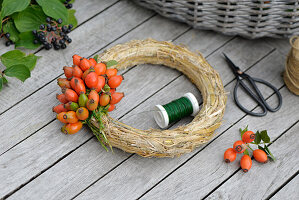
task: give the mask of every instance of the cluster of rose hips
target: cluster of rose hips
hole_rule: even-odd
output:
[[[33,30],[32,32],[35,37],[33,43],[36,44],[40,43],[44,46],[46,50],[50,50],[53,46],[55,50],[64,49],[66,48],[68,44],[72,42],[72,39],[66,34],[70,33],[73,26],[72,24],[66,25],[61,26],[62,22],[63,22],[62,19],[54,20],[53,20],[49,17],[47,17],[46,20],[47,24],[41,24],[39,28],[41,29],[37,30]]]
[[[117,69],[113,68],[107,68],[105,63],[97,63],[95,59],[91,58],[89,59],[83,58],[77,55],[73,55],[73,67],[68,67],[66,66],[63,68],[66,78],[57,78],[58,84],[61,88],[63,94],[57,94],[56,98],[62,103],[52,108],[57,114],[57,119],[61,122],[65,124],[61,129],[63,133],[69,134],[73,134],[79,131],[82,127],[84,120],[88,120],[92,116],[93,112],[102,112],[100,111],[110,112],[114,110],[117,103],[124,97],[124,93],[116,92],[116,88],[120,85],[123,80],[123,75],[117,75]]]
[[[230,163],[234,161],[236,159],[237,155],[237,154],[241,154],[244,153],[247,148],[249,148],[249,143],[253,142],[255,139],[255,135],[256,134],[251,131],[246,131],[243,135],[241,140],[237,141],[233,144],[233,148],[229,148],[225,151],[224,155],[224,159],[226,163]],[[240,161],[240,165],[243,171],[244,172],[248,172],[250,169],[252,165],[252,161],[250,156],[246,154],[244,154],[241,159]],[[262,150],[260,149],[255,149],[257,150],[253,150],[253,156],[256,161],[262,163],[266,163],[268,160],[267,154]]]

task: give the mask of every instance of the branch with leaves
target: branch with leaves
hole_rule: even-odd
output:
[[[55,50],[65,49],[67,44],[71,43],[72,41],[67,34],[74,28],[77,26],[77,21],[74,15],[76,11],[72,7],[73,0],[0,0],[0,37],[5,39],[5,45],[8,46],[14,44],[16,48],[36,49],[42,45],[47,50],[51,49],[53,46]],[[0,91],[2,86],[8,82],[5,76],[10,76],[15,77],[23,81],[30,77],[30,72],[34,67],[38,58],[32,54],[27,55],[19,50],[14,50],[6,53],[1,56],[1,62],[7,68],[0,73]]]

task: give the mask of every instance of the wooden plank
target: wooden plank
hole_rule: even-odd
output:
[[[134,103],[137,103],[142,101],[161,87],[162,87],[180,74],[178,72],[169,68],[150,68],[146,65],[143,65],[128,72],[124,75],[126,80],[120,90],[123,91],[134,91],[136,88],[136,84],[129,82],[135,80],[140,88],[147,87],[147,90],[143,90],[138,93],[128,92],[121,106],[124,107],[124,111],[132,109],[135,105]],[[53,118],[53,114],[50,112],[51,106],[57,103],[55,99],[55,91],[58,91],[58,87],[54,81],[44,88],[19,104],[12,109],[16,112],[14,109],[21,109],[31,101],[32,105],[30,109],[33,113],[32,126],[42,124],[44,120],[48,120]],[[22,159],[27,159],[27,157],[20,157],[15,154],[14,150],[27,149],[26,154],[31,157],[41,156],[44,157],[48,157],[44,150],[38,150],[45,147],[37,145],[32,149],[32,145],[37,143],[32,141],[36,141],[43,140],[45,146],[49,147],[58,145],[55,139],[53,144],[47,137],[43,139],[43,135],[48,133],[46,132],[47,126],[11,150],[1,156],[0,165],[1,167],[4,162],[9,162],[10,159],[17,159],[20,164]],[[10,184],[12,188],[16,188],[21,184],[25,182],[42,170],[53,164],[60,157],[51,157],[53,152],[49,152],[49,158],[46,163],[40,163],[35,160],[29,160],[33,162],[29,165],[24,166],[20,165],[16,170],[15,166],[6,166],[4,171],[9,170],[15,174],[14,178],[18,180],[12,184],[3,181],[0,185],[0,188],[5,187],[6,184]],[[168,26],[163,26],[164,31],[168,30],[169,34],[164,38],[159,39],[171,39],[168,37],[173,37],[183,32],[188,28],[185,25],[178,27],[178,24],[174,23],[168,23]],[[167,23],[159,17],[159,19],[155,19],[152,24],[148,22],[147,26],[142,27],[138,30],[132,36],[139,34],[145,36],[146,38],[148,29],[153,29],[152,25],[156,24],[156,20],[160,20],[160,24]],[[63,151],[56,155],[62,157],[68,152],[79,146],[77,143],[73,145],[70,145]],[[61,135],[59,128],[60,124],[55,121],[48,126],[53,127],[57,127],[53,134]],[[86,135],[90,138],[92,134],[88,131],[83,131],[89,133],[85,135],[82,133],[74,137],[81,137],[82,143],[87,140]],[[5,188],[5,190],[0,189],[3,193],[0,196],[6,194],[13,189],[9,188]],[[22,168],[29,168],[30,173],[22,173]],[[9,178],[5,176],[11,173],[1,173],[6,177],[1,177],[1,181]],[[44,96],[43,102],[39,102],[38,96]],[[159,80],[159,84],[150,84],[154,80]],[[46,108],[44,113],[39,108],[44,105]],[[114,115],[122,116],[121,112],[117,111]],[[41,116],[38,113],[35,119],[34,114],[38,112],[42,112]],[[23,117],[16,119],[16,122],[21,121]],[[145,76],[149,78],[145,82],[144,79]],[[4,115],[11,112],[11,110],[3,114]],[[22,125],[25,126],[25,121]],[[9,125],[6,129],[9,130]],[[176,31],[173,30],[175,26]],[[164,77],[166,73],[168,76]],[[35,161],[39,163],[34,164]],[[14,134],[16,137],[18,134]],[[27,141],[31,141],[28,144]],[[134,102],[133,104],[129,102]],[[35,154],[31,156],[30,154]]]
[[[206,199],[236,199],[240,198],[247,199],[264,199],[272,193],[278,187],[282,184],[298,170],[298,166],[299,158],[296,156],[299,152],[298,145],[299,133],[299,123],[298,123],[289,130],[270,146],[271,151],[277,159],[277,161],[263,164],[253,161],[253,165],[251,170],[246,174],[245,174],[240,170],[231,178],[210,195]],[[297,194],[297,198],[295,198],[297,192],[294,192],[283,194],[289,196],[284,199],[298,199],[298,192]],[[245,184],[239,184],[241,183],[247,183]],[[296,189],[298,186],[296,184]]]
[[[2,138],[3,142],[0,146],[0,154],[2,153],[28,136],[47,124],[54,117],[50,111],[52,106],[58,103],[56,102],[54,96],[59,91],[57,87],[55,87],[56,83],[55,78],[50,84],[41,90],[45,91],[39,91],[35,94],[26,99],[25,102],[22,102],[4,114],[0,115],[1,127],[0,138]],[[135,11],[136,8],[130,4],[122,4],[120,5],[116,5],[114,10],[111,8],[110,12],[118,12],[122,13],[131,12]],[[59,75],[62,71],[63,63],[61,63],[56,66],[56,72],[46,73],[55,75],[56,77],[55,73]],[[107,17],[100,15],[92,20],[100,20],[97,18],[104,18],[103,20],[110,18],[110,13]],[[177,31],[173,31],[174,34],[177,34],[185,30],[183,25],[183,27],[177,29]],[[103,39],[95,39],[95,41],[99,41],[99,44],[105,45]],[[144,11],[140,11],[141,13],[136,12],[130,17],[134,18],[134,14],[138,16]],[[142,20],[149,14],[145,12],[143,16],[139,18]],[[46,69],[36,69],[37,73],[41,73],[41,71],[45,71]],[[129,15],[122,18],[125,20],[130,20]],[[2,92],[6,94],[0,96],[0,99],[7,94],[5,91]],[[69,54],[74,53],[71,51],[65,51]],[[69,55],[67,60],[71,60],[71,55]],[[28,121],[28,114],[32,120]],[[0,108],[5,108],[1,105],[4,104],[2,101]],[[125,23],[127,22],[120,21],[117,23]],[[115,32],[121,34],[119,29],[119,31],[113,31]],[[37,82],[43,81],[43,79],[37,80]],[[38,87],[35,83],[32,87]],[[14,129],[11,129],[13,123],[14,125]],[[12,119],[8,122],[7,124],[7,119]],[[16,117],[15,113],[19,113]],[[128,22],[128,23],[133,24],[133,22]],[[39,101],[40,96],[45,98],[41,98]],[[132,25],[127,24],[130,27]],[[102,36],[105,38],[107,36]],[[42,107],[45,109],[40,109]],[[46,57],[43,59],[47,59]],[[46,68],[48,67],[42,66]]]
[[[132,1],[121,1],[108,9],[104,12],[91,19],[89,22],[84,24],[70,33],[70,37],[73,39],[72,48],[68,48],[63,51],[52,51],[50,55],[46,49],[36,54],[39,56],[43,56],[34,70],[33,70],[31,78],[22,83],[19,81],[14,81],[9,84],[8,87],[3,88],[0,98],[0,113],[1,113],[26,97],[41,87],[52,81],[62,73],[61,67],[65,65],[71,65],[72,59],[72,55],[76,53],[81,55],[87,57],[98,51],[108,43],[113,41],[152,16],[153,16],[153,12],[137,6]],[[86,35],[86,29],[90,34]]]
[[[281,200],[286,199],[291,200],[295,200],[299,199],[299,192],[298,188],[299,182],[299,177],[298,175],[295,177],[280,190],[270,199],[273,200]],[[298,134],[295,133],[293,134],[298,136]]]
[[[109,165],[112,169],[115,165],[108,160],[104,160],[100,159],[96,162],[90,163],[88,169],[86,169],[85,173],[79,172],[76,168],[70,167],[72,164],[72,157],[68,157],[60,163],[52,168],[15,193],[12,197],[17,198],[23,196],[31,197],[33,196],[37,198],[41,193],[47,197],[58,198],[65,197],[65,195],[74,195],[81,191],[71,186],[76,182],[76,185],[82,187],[81,190],[89,184],[96,180],[104,174],[108,171],[104,171],[101,173],[93,169],[95,165],[92,163],[103,162],[107,164],[105,165]],[[187,85],[185,83],[192,85],[189,81],[182,82],[184,77],[182,75],[181,80],[176,80],[171,84],[175,83],[172,87],[168,87],[168,89],[164,89],[151,98],[146,101],[148,102],[152,102],[152,100],[158,101],[159,100],[164,99],[165,96],[170,95],[175,95],[177,91],[173,92],[173,89],[177,86],[179,86],[178,91],[184,92],[183,88]],[[37,186],[42,184],[46,181],[50,177],[55,177],[55,182],[53,179],[53,184],[61,183],[64,187],[65,191],[49,190],[42,190]],[[85,145],[90,145],[90,143],[97,142],[92,140],[83,145],[81,148],[73,153],[77,155],[76,158],[81,161],[80,156],[88,156],[81,152]],[[261,56],[272,49],[266,46],[264,49],[260,49],[260,52],[255,52],[256,57]],[[72,182],[68,181],[65,177],[69,177],[68,173],[75,175],[76,173],[76,179]],[[68,166],[68,170],[63,171],[64,176],[55,174],[61,173],[62,166]],[[236,40],[236,42],[232,44],[226,44],[229,46],[236,46],[241,40]],[[248,63],[249,66],[255,62],[247,60],[250,62],[245,61],[245,67]],[[92,177],[94,178],[88,180],[88,181],[80,176]],[[140,158],[140,161],[147,161],[147,159]],[[256,48],[254,44],[248,46],[250,46],[254,49]],[[145,168],[153,167],[151,165],[146,165]],[[231,48],[235,51],[238,51],[238,48]],[[250,45],[252,41],[242,41],[245,42],[249,42]],[[215,59],[219,59],[219,57],[215,55]],[[127,174],[127,172],[121,171],[122,173]],[[135,125],[136,125],[141,121],[137,121]],[[131,187],[128,183],[127,187]],[[250,49],[247,48],[249,53]],[[173,98],[168,96],[167,98]],[[158,161],[160,159],[154,159]],[[124,105],[128,103],[125,102]],[[75,152],[80,151],[80,153]],[[115,194],[119,194],[118,192]],[[221,68],[224,69],[228,68]],[[165,171],[162,172],[165,173]]]
[[[3,125],[3,133],[0,133],[0,137],[2,138],[2,144],[0,148],[0,152],[2,153],[47,124],[54,116],[50,111],[52,106],[56,105],[55,94],[60,93],[55,80],[41,90],[37,92],[0,116],[0,121]],[[152,35],[156,36],[156,39],[169,40],[176,37],[187,30],[187,26],[172,22],[170,23],[165,19],[158,16],[153,18],[143,25],[113,43],[113,44],[127,41],[137,37],[142,38],[146,38]],[[166,69],[159,69],[151,74],[154,80],[160,77],[157,73],[158,73],[164,70],[168,75],[163,84],[166,84],[174,78],[178,76],[178,72],[168,68]],[[128,107],[124,106],[129,102],[122,102],[117,110],[117,115],[120,116],[127,112]],[[140,76],[133,79],[129,79],[125,81],[126,85],[133,85],[137,82],[143,84],[142,77]],[[134,103],[138,104],[140,102],[150,94],[143,93],[141,92],[142,97],[133,97]],[[133,93],[134,89],[126,90],[126,88],[120,88],[120,90],[124,89],[127,99],[130,99],[130,95],[134,95]],[[138,68],[131,71],[138,74],[144,68]],[[159,27],[158,24],[162,25],[160,30],[155,27]],[[157,33],[163,31],[164,34],[157,35]],[[26,118],[30,116],[31,120],[29,122]],[[11,119],[8,123],[4,123],[7,119]],[[156,33],[150,31],[156,29]],[[12,130],[12,124],[16,124]],[[39,99],[40,95],[45,98]],[[23,110],[24,106],[28,109]],[[15,113],[19,113],[16,117]],[[41,106],[45,109],[40,109]]]
[[[161,34],[157,35],[156,39],[164,40],[168,40],[180,33],[178,31],[183,32],[187,27],[178,23],[173,22],[169,22],[165,19],[160,17],[156,17],[151,20],[147,22],[139,28],[133,31],[124,38],[127,38],[123,41],[126,41],[136,37],[145,38],[149,36],[146,34],[154,35],[150,31],[156,27],[156,31],[155,35],[163,30],[167,34]],[[172,77],[172,79],[178,76],[178,72],[168,68],[148,68],[150,67],[145,65],[131,70],[125,74],[126,81],[124,86],[128,86],[128,88],[124,87],[120,90],[134,91],[137,87],[132,83],[127,83],[127,81],[134,80],[138,83],[140,88],[142,88],[149,84],[141,80],[138,81],[139,78],[147,76],[149,81],[152,81],[156,79],[162,80],[162,81],[159,81],[159,85],[153,85],[158,89],[163,86],[163,81],[161,77],[167,75],[165,81]],[[129,110],[137,103],[143,99],[148,95],[151,95],[151,87],[147,86],[147,90],[143,91],[137,94],[133,93],[126,94],[126,98],[120,103],[120,107],[122,107],[124,111],[118,110],[114,114],[114,116],[121,116],[125,110]],[[45,87],[46,88],[36,93],[37,96],[41,94],[37,94],[38,93],[44,94],[46,98],[45,102],[47,101],[54,102],[49,98],[54,99],[54,92],[57,88],[54,83],[49,85]],[[67,195],[65,194],[60,194],[55,190],[46,190],[50,192],[43,191],[43,195],[48,195],[49,193],[49,197],[57,195]],[[44,91],[49,91],[52,96],[48,98]],[[216,45],[217,43],[210,44],[215,48],[222,44],[219,40],[220,44]],[[41,193],[30,194],[31,198],[35,195],[40,195]],[[58,177],[63,177],[63,178],[60,182],[67,180],[63,176],[55,176]],[[112,161],[111,164],[106,166],[113,166],[116,164]],[[80,178],[80,180],[87,181],[91,180],[85,179]],[[70,185],[69,189],[77,189]],[[98,142],[92,140],[96,145],[99,145]],[[38,107],[36,108],[40,107],[39,103],[34,104]],[[32,95],[32,99],[35,99],[35,94]],[[27,99],[24,101],[20,104],[26,103]],[[35,119],[40,120],[38,119],[44,115],[42,115]],[[35,107],[31,110],[37,110]],[[64,190],[60,192],[65,192],[68,190]],[[130,78],[130,74],[135,76],[131,77]],[[134,101],[134,104],[130,103],[130,102]],[[49,119],[49,115],[45,117]],[[145,85],[140,85],[141,82]],[[87,184],[82,184],[83,187]],[[35,189],[30,189],[31,192]],[[227,40],[223,40],[222,43],[226,41]],[[161,31],[158,27],[162,28]],[[135,78],[138,74],[139,77]],[[101,174],[98,171],[97,174]],[[67,183],[63,184],[67,186]],[[38,188],[39,191],[42,188]],[[206,40],[209,41],[214,41],[212,40]],[[77,191],[78,192],[82,190],[82,189]],[[68,193],[69,195],[73,193]],[[145,92],[144,95],[142,92]],[[107,163],[108,161],[103,162]],[[55,194],[51,193],[54,192]],[[38,152],[38,150],[35,151]],[[157,25],[162,25],[162,26]],[[36,120],[31,120],[34,121]],[[40,133],[43,134],[45,133]],[[44,144],[47,145],[49,144]],[[47,155],[42,155],[45,156]],[[70,168],[65,168],[68,169]]]
[[[247,124],[253,130],[262,130],[267,129],[272,140],[279,136],[279,135],[299,119],[291,113],[295,113],[299,111],[299,105],[295,103],[298,99],[293,95],[284,87],[281,91],[283,97],[283,105],[279,112],[273,113],[268,113],[264,118],[258,118],[250,116],[247,116],[235,125],[230,128],[217,138],[209,145],[207,146],[198,154],[188,162],[172,173],[159,184],[157,185],[144,196],[145,199],[151,199],[161,197],[167,194],[170,199],[175,197],[188,199],[193,197],[202,198],[208,194],[213,189],[222,182],[231,176],[231,174],[239,168],[239,163],[235,162],[231,164],[227,164],[223,162],[223,152],[237,140],[240,138],[238,129],[246,126]],[[231,110],[227,108],[226,116],[236,115],[235,111]],[[270,99],[270,103],[274,103],[278,100],[274,96]],[[228,122],[230,125],[236,123],[229,120],[228,121],[225,116],[226,125]],[[234,105],[228,98],[228,105]],[[219,131],[226,130],[221,127]],[[290,105],[292,105],[292,109],[290,109]],[[289,119],[287,120],[280,120],[282,119]]]
[[[113,171],[86,190],[82,194],[77,197],[80,199],[92,199],[98,197],[100,194],[102,198],[112,199],[116,198],[125,199],[136,199],[170,173],[191,157],[197,152],[205,146],[192,153],[184,155],[178,158],[170,159],[147,159],[141,158],[137,155],[135,155]],[[177,93],[182,94],[186,91],[193,91],[195,87],[191,84],[184,84],[184,86],[179,86],[183,79],[181,77],[174,81],[172,87],[166,87],[143,104],[136,108],[133,112],[137,113],[152,107],[155,103],[160,101],[173,93]],[[224,119],[225,125],[233,123],[240,119],[240,118],[244,114],[234,107],[231,97],[228,100],[228,106]],[[277,57],[276,53],[269,58],[267,58],[251,69],[257,71],[254,74],[253,71],[248,72],[254,75],[260,74],[261,70],[269,70],[274,66],[271,63],[265,64],[272,59]],[[140,120],[133,117],[126,120],[124,116],[124,122],[128,123],[128,121],[134,121],[138,120],[137,124],[142,123],[139,128],[147,128],[148,125],[142,121],[147,121],[150,125],[154,125],[154,121],[144,117]],[[171,188],[174,190],[176,186],[172,186],[178,182],[183,185],[188,177],[184,177],[184,181],[178,181],[181,179],[176,179],[172,182],[166,180],[167,182],[163,189],[168,190]],[[166,193],[170,200],[176,198],[175,191],[170,191]],[[185,169],[184,171],[180,171],[180,175],[188,173],[190,169]],[[221,132],[227,129],[222,126],[217,132]],[[282,85],[282,81],[277,81],[272,84]],[[273,73],[269,78],[275,77],[275,73]],[[181,188],[187,188],[190,186],[185,185]],[[264,78],[268,75],[264,74],[265,75],[259,78]],[[220,59],[219,55],[214,59]],[[259,68],[264,65],[265,69]],[[196,165],[197,168],[203,165]],[[253,104],[248,106],[253,108]],[[194,176],[194,174],[190,174],[189,176]],[[161,194],[158,198],[162,198]],[[185,90],[180,89],[185,87]],[[130,116],[131,112],[127,115]],[[228,123],[228,118],[230,118]]]
[[[101,0],[100,2],[97,0],[91,0],[85,1],[77,0],[73,5],[73,7],[76,11],[75,15],[78,21],[78,25],[82,24],[84,22],[95,15],[101,12],[108,7],[109,7],[119,0]],[[14,46],[5,47],[5,43],[3,39],[0,44],[0,55],[10,50],[14,50]],[[36,50],[25,50],[26,53],[32,53],[38,51]],[[72,48],[72,45],[69,47]]]

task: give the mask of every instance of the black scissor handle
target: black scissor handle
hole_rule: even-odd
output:
[[[278,89],[268,82],[261,79],[255,78],[250,77],[250,79],[253,79],[251,80],[250,80],[254,86],[255,89],[256,87],[256,92],[257,92],[261,100],[267,109],[268,110],[271,112],[275,112],[281,108],[282,102],[282,98],[281,94]],[[260,91],[256,85],[255,82],[258,82],[267,86],[272,89],[278,98],[278,103],[277,107],[273,108],[269,106],[269,105],[265,100],[261,93],[260,92]]]
[[[234,100],[237,105],[241,110],[250,115],[255,116],[261,117],[266,115],[267,113],[267,109],[264,104],[260,100],[246,85],[243,81],[238,78],[237,77],[237,82],[235,86],[233,96],[234,94]],[[251,111],[247,109],[243,106],[242,106],[237,97],[237,91],[239,87],[239,85],[241,85],[247,94],[252,97],[253,100],[262,108],[263,112],[259,113],[256,113]]]

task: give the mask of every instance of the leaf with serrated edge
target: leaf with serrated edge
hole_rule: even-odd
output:
[[[11,77],[15,77],[22,81],[23,82],[28,78],[30,77],[30,71],[25,65],[19,64],[17,65],[11,66],[11,67],[6,69],[4,72],[5,75]]]

